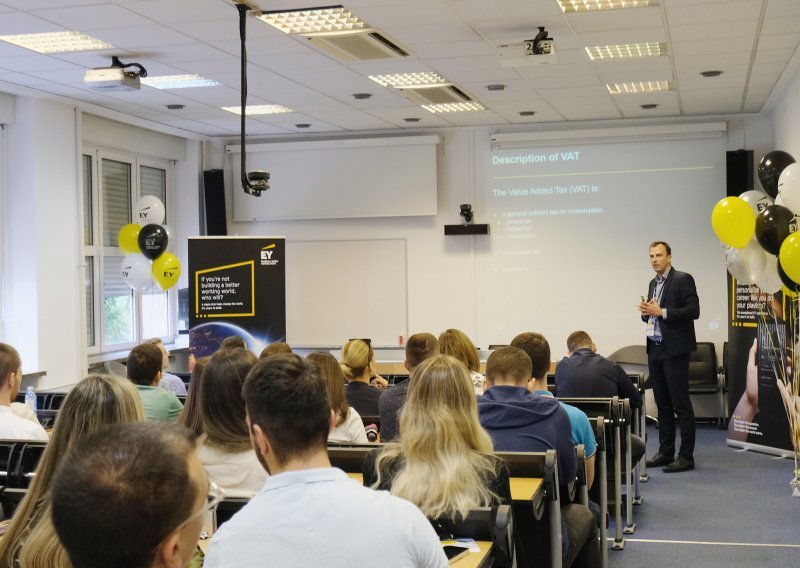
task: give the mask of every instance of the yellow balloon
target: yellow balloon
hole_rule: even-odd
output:
[[[789,278],[795,282],[800,283],[800,233],[795,232],[790,234],[781,245],[778,257],[781,267]]]
[[[166,252],[153,261],[152,274],[155,281],[162,290],[167,290],[176,284],[179,278],[181,271],[181,267],[178,257],[171,253]]]
[[[118,242],[119,246],[126,255],[140,252],[140,248],[138,242],[138,238],[141,227],[140,225],[131,223],[123,226],[118,233]]]
[[[744,248],[755,234],[756,214],[746,201],[738,197],[726,197],[716,204],[712,212],[712,226],[718,238],[724,243],[735,248]]]

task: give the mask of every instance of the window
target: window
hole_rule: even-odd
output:
[[[88,148],[82,156],[83,174],[83,213],[86,295],[86,330],[88,353],[95,354],[128,349],[148,338],[159,337],[166,341],[171,339],[175,329],[177,302],[173,293],[162,291],[155,285],[140,291],[133,291],[123,279],[121,269],[125,255],[119,247],[117,237],[121,227],[132,222],[132,213],[138,199],[146,195],[156,196],[168,207],[169,184],[171,165],[165,162],[93,148]]]

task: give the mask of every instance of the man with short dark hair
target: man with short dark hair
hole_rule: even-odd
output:
[[[267,563],[272,566],[325,566],[329,568],[348,568],[358,566],[446,567],[448,563],[433,527],[415,506],[386,492],[365,488],[338,469],[331,467],[327,452],[327,438],[335,423],[335,416],[330,406],[324,381],[315,365],[294,354],[279,354],[261,360],[249,373],[244,386],[244,392],[253,445],[259,460],[271,475],[260,493],[219,529],[212,539],[205,561],[206,568],[249,568]],[[391,526],[391,535],[387,537],[386,528]]]
[[[625,371],[615,362],[596,353],[596,347],[589,334],[584,331],[574,331],[567,339],[568,356],[562,359],[557,365],[555,373],[556,390],[559,397],[610,397],[617,396],[623,399],[628,399],[632,408],[641,408],[643,404],[642,397]],[[632,457],[634,465],[645,454],[645,443],[641,437],[632,434]]]
[[[176,421],[183,407],[179,399],[171,392],[158,386],[161,379],[163,356],[160,348],[152,343],[147,343],[134,347],[130,352],[127,360],[126,369],[127,376],[136,386],[142,399],[146,418],[155,421]]]
[[[13,410],[14,401],[20,389],[22,378],[21,359],[16,349],[10,345],[0,342],[0,439],[27,440],[38,440],[47,441],[49,437],[34,415],[30,417],[23,417]]]
[[[166,372],[170,365],[169,357],[170,353],[160,338],[154,338],[147,341],[159,347],[162,353],[162,376],[158,386],[167,390],[177,395],[183,396],[187,395],[186,387],[182,379],[176,375]]]
[[[409,377],[397,383],[382,394],[379,400],[380,426],[381,443],[393,441],[399,436],[399,413],[405,403],[413,372],[424,360],[439,354],[438,341],[436,337],[429,333],[420,333],[410,336],[405,346],[405,357],[404,366],[409,372]]]
[[[207,477],[195,450],[195,441],[190,432],[181,426],[146,423],[125,423],[108,427],[88,436],[67,454],[54,475],[51,491],[52,517],[55,529],[68,554],[73,568],[176,568],[186,566],[193,555],[206,513],[209,509],[209,487]]]
[[[649,282],[647,300],[643,296],[638,306],[642,319],[646,324],[646,335],[649,375],[658,409],[659,427],[659,451],[646,463],[647,467],[663,466],[664,473],[682,472],[693,469],[695,465],[693,455],[695,440],[695,419],[689,391],[689,372],[690,352],[697,350],[694,322],[700,315],[699,301],[693,277],[689,274],[675,270],[671,264],[671,247],[664,241],[654,241],[649,248],[649,259],[656,276]],[[675,457],[676,413],[680,424],[681,439],[677,457]]]
[[[543,336],[532,332],[517,336],[511,346],[495,350],[488,358],[486,367],[488,388],[478,403],[480,423],[492,437],[496,451],[536,452],[556,449],[560,483],[565,484],[576,478],[577,465],[570,418],[567,412],[554,398],[540,396],[528,391],[528,384],[534,376],[545,376],[549,367],[549,346]],[[564,567],[596,568],[600,563],[600,554],[593,514],[586,506],[566,503],[562,508],[562,554]],[[526,344],[527,350],[514,346],[514,342]]]

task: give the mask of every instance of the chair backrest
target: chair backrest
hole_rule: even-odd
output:
[[[373,445],[353,445],[347,446],[328,446],[328,454],[332,466],[343,470],[348,473],[362,473],[364,463],[368,454],[377,448]]]
[[[30,441],[23,444],[19,453],[14,473],[15,477],[15,483],[14,487],[25,489],[29,487],[31,481],[35,475],[35,471],[47,445],[47,442],[41,441]]]
[[[698,342],[696,351],[691,352],[689,366],[689,380],[690,388],[694,385],[706,385],[710,388],[716,388],[717,382],[717,360],[714,343],[710,342]]]
[[[504,504],[491,507],[482,507],[471,510],[465,519],[456,521],[431,521],[440,536],[459,538],[471,538],[477,541],[492,541],[493,567],[510,568],[514,565],[514,528],[511,509],[510,505]]]

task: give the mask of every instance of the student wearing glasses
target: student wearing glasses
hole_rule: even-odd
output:
[[[113,426],[89,436],[68,454],[53,479],[52,500],[53,524],[74,568],[97,568],[101,567],[138,568],[185,567],[195,551],[206,512],[218,503],[222,495],[216,487],[210,484],[197,455],[193,435],[181,425],[139,423]]]

